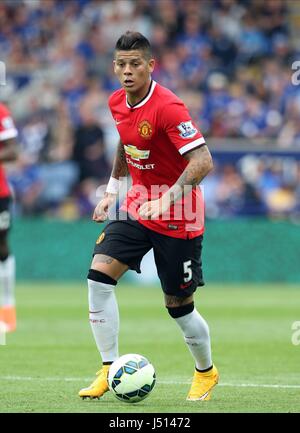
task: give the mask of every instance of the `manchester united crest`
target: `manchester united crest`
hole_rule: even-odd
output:
[[[141,137],[145,139],[150,139],[152,135],[153,131],[152,125],[146,120],[144,120],[140,122],[138,126],[138,131]]]

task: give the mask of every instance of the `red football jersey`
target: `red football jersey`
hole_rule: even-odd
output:
[[[158,198],[177,181],[189,162],[183,157],[184,154],[205,144],[204,138],[194,124],[184,103],[169,90],[154,81],[152,81],[147,95],[136,105],[130,107],[124,88],[113,93],[109,99],[109,106],[114,119],[123,145],[130,174],[132,178],[132,185],[120,209],[125,210],[142,224],[150,229],[169,236],[180,238],[193,238],[203,233],[204,229],[204,204],[201,190],[198,186],[190,189],[185,196],[181,198],[166,212],[157,219],[141,219],[137,212],[143,202],[153,200]]]
[[[0,149],[5,145],[5,141],[17,137],[18,133],[10,113],[8,109],[4,104],[0,103]],[[0,198],[6,197],[10,195],[10,190],[6,178],[3,166],[0,163]]]

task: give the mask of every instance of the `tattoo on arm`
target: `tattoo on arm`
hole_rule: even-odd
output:
[[[169,193],[172,194],[172,203],[176,202],[184,193],[189,192],[191,188],[199,184],[203,179],[211,170],[213,166],[212,159],[211,155],[206,145],[205,145],[188,153],[185,157],[189,162],[185,169],[174,185],[170,188]],[[185,188],[186,186],[190,186],[190,188]]]
[[[205,145],[187,154],[186,158],[189,162],[186,168],[176,183],[181,186],[188,185],[194,186],[200,183],[212,168],[212,157],[207,147]]]
[[[116,154],[114,160],[112,171],[112,177],[119,179],[120,177],[124,177],[128,175],[128,165],[127,167],[126,157],[123,145],[121,141],[120,141],[117,148]]]

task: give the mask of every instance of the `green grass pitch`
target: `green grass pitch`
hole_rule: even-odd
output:
[[[0,346],[0,412],[50,412],[147,413],[232,412],[300,412],[300,345],[292,345],[292,323],[300,320],[300,290],[294,286],[274,285],[217,286],[208,284],[196,292],[196,305],[210,325],[214,361],[218,367],[221,377],[210,402],[189,402],[185,401],[193,371],[193,361],[176,324],[168,315],[163,305],[163,297],[159,288],[131,287],[119,284],[117,288],[121,319],[120,342],[120,354],[139,353],[149,358],[156,368],[157,383],[151,395],[139,404],[128,404],[120,402],[109,392],[100,400],[81,400],[77,394],[80,388],[89,385],[100,364],[88,321],[87,304],[87,290],[84,283],[43,283],[18,284],[17,292],[18,308],[18,330],[6,336],[7,344]]]

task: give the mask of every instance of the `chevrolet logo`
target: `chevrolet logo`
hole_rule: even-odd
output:
[[[139,150],[136,146],[130,145],[124,145],[125,153],[130,156],[131,156],[132,159],[137,160],[143,159],[147,159],[149,158],[150,150]]]

